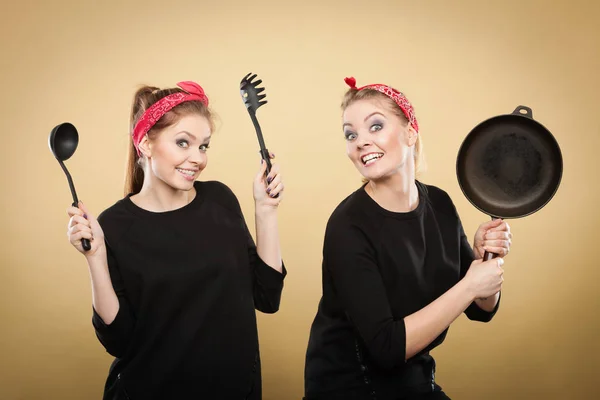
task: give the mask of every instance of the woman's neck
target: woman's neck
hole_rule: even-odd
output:
[[[417,208],[419,201],[419,195],[414,175],[408,176],[407,175],[395,174],[396,175],[383,179],[369,182],[365,187],[367,194],[383,208],[392,212],[409,212]]]
[[[175,210],[183,207],[190,203],[196,196],[196,190],[192,187],[190,191],[176,189],[156,177],[152,178],[148,177],[150,179],[145,179],[141,191],[130,198],[132,202],[143,209],[154,212],[165,212]]]

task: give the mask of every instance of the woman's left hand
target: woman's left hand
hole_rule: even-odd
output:
[[[278,165],[273,163],[269,174],[266,178],[265,175],[267,166],[265,161],[261,159],[261,166],[254,180],[253,189],[255,204],[257,208],[262,208],[266,209],[271,208],[277,208],[281,200],[284,188],[284,186]],[[271,160],[274,158],[274,154],[270,153]],[[278,198],[274,196],[279,195]]]
[[[476,260],[483,258],[485,251],[492,253],[497,254],[501,257],[505,257],[509,253],[512,242],[512,234],[510,230],[510,227],[507,222],[501,219],[495,219],[481,224],[475,234],[474,244],[473,248]]]

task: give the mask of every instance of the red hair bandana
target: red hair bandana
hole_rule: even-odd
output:
[[[202,87],[196,83],[191,81],[177,82],[177,86],[186,92],[179,92],[168,95],[162,98],[148,108],[136,124],[132,133],[132,140],[139,157],[140,155],[139,144],[143,138],[162,116],[181,103],[189,101],[199,101],[208,107],[208,99]]]
[[[419,132],[418,122],[417,121],[412,104],[411,104],[403,93],[389,86],[381,84],[375,84],[367,85],[357,88],[356,85],[356,79],[353,77],[348,77],[344,79],[348,86],[359,91],[365,89],[370,89],[378,91],[382,93],[394,101],[400,108],[410,123],[417,133]]]

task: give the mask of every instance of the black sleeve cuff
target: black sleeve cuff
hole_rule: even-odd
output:
[[[267,264],[257,255],[257,260],[255,268],[255,272],[256,276],[260,279],[262,286],[272,288],[278,287],[282,285],[284,280],[287,275],[287,270],[286,270],[284,261],[282,259],[282,272],[278,271]]]
[[[123,357],[126,351],[128,345],[131,332],[131,327],[132,323],[131,318],[128,312],[121,303],[115,319],[110,324],[106,324],[93,307],[92,323],[96,331],[96,335],[109,354],[110,354],[116,357]]]
[[[499,297],[497,304],[491,312],[481,309],[474,300],[465,311],[465,313],[470,320],[482,322],[489,322],[495,315],[499,307],[502,295],[501,291]]]
[[[281,297],[284,284],[283,281],[288,273],[282,260],[282,272],[277,271],[268,265],[259,257],[257,257],[254,269],[254,284],[253,295],[256,309],[265,313],[276,313],[279,309]]]

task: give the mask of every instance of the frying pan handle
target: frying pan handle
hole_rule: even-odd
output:
[[[485,262],[497,257],[498,255],[494,253],[492,253],[485,251],[483,257],[483,261]],[[480,298],[480,300],[487,300],[487,297],[483,298]]]
[[[483,257],[483,261],[485,262],[497,257],[498,255],[494,253],[492,253],[485,251]]]
[[[498,254],[487,252],[489,251],[484,251],[483,260],[483,262],[488,261],[498,256]],[[492,221],[498,219],[497,217],[491,217]],[[518,109],[519,109],[518,107],[515,111],[516,114]],[[526,108],[531,111],[531,110],[526,107],[524,108]]]
[[[525,116],[531,119],[533,119],[533,116],[532,109],[526,106],[520,105],[514,110],[512,114],[514,115],[518,115]]]
[[[487,252],[489,251],[484,251],[483,259],[483,262],[488,261],[494,258],[498,257],[498,254]],[[481,298],[481,300],[485,300],[488,298]],[[492,217],[492,221],[493,220],[498,218]]]

